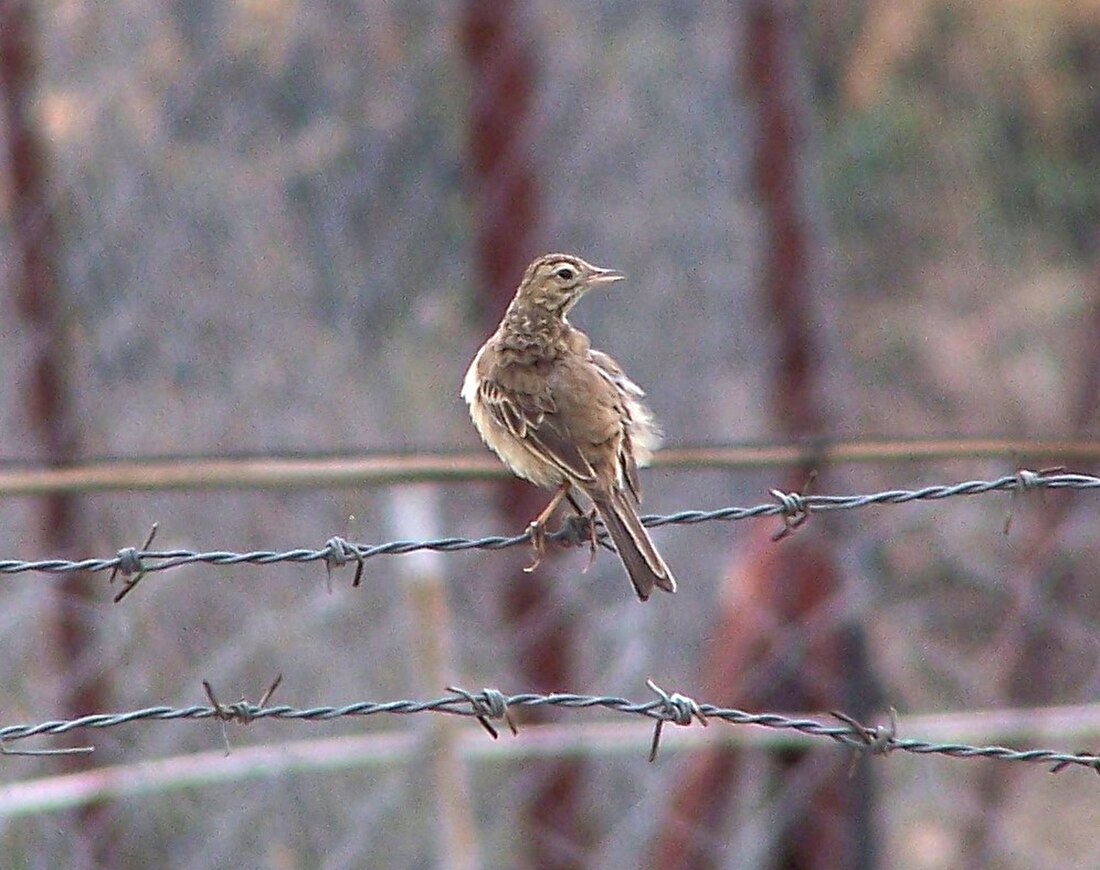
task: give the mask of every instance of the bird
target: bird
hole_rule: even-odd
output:
[[[588,517],[594,559],[596,534],[592,521],[597,514],[609,534],[639,599],[645,602],[654,588],[675,593],[676,580],[638,517],[641,494],[638,467],[648,464],[662,437],[654,418],[643,400],[645,394],[610,356],[592,347],[588,336],[569,322],[567,314],[587,292],[625,279],[619,271],[594,266],[577,256],[556,253],[540,256],[529,265],[498,327],[478,350],[465,375],[460,394],[482,439],[514,474],[542,488],[556,489],[548,505],[527,527],[535,550],[535,562],[525,570],[535,570],[545,548],[544,524],[565,497],[577,511]],[[578,505],[573,493],[579,492],[592,507],[586,512]]]

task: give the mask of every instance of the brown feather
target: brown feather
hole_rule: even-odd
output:
[[[594,501],[597,510],[615,545],[616,549],[640,600],[647,600],[654,587],[672,593],[676,591],[676,582],[670,570],[653,544],[633,507],[622,496],[621,491],[614,491],[610,499]]]
[[[638,518],[641,490],[638,467],[647,463],[661,436],[644,400],[644,393],[610,356],[592,348],[587,337],[569,323],[566,314],[591,286],[621,279],[621,275],[568,255],[554,254],[538,258],[528,269],[496,332],[477,353],[463,381],[462,393],[480,435],[514,473],[542,487],[559,487],[566,482],[585,494],[599,511],[639,597],[645,601],[654,587],[675,592],[676,582]]]

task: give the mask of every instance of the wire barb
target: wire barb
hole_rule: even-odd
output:
[[[863,752],[873,755],[887,755],[896,748],[896,740],[898,735],[897,710],[892,705],[889,709],[889,724],[881,726],[867,726],[845,713],[838,711],[830,711],[830,715],[847,725],[850,730],[846,736],[852,739],[847,742],[857,750],[857,754],[853,756],[849,776],[854,775],[856,763]]]
[[[1085,766],[1089,767],[1098,774],[1100,774],[1100,758],[1096,754],[1085,751],[1076,754],[1074,757],[1082,760],[1081,763]],[[1049,773],[1054,774],[1059,773],[1074,763],[1072,760],[1065,759],[1056,762],[1049,768]]]
[[[473,693],[459,687],[449,686],[445,688],[469,703],[473,714],[481,725],[494,740],[498,739],[498,731],[492,724],[490,720],[495,719],[505,721],[514,737],[518,735],[518,728],[508,707],[508,700],[504,694],[497,689],[483,688],[480,693]]]
[[[777,500],[783,524],[782,528],[772,535],[772,541],[777,542],[792,534],[808,520],[812,511],[808,500],[813,486],[817,478],[817,471],[811,470],[801,491],[786,492],[778,489],[769,490],[770,494]]]
[[[653,710],[659,717],[656,722],[648,760],[651,763],[655,761],[658,751],[663,727],[666,720],[681,726],[690,726],[695,720],[705,727],[709,724],[700,706],[694,699],[679,693],[668,694],[651,679],[646,679],[646,686],[659,696],[661,704]]]
[[[783,527],[772,535],[772,541],[777,542],[787,537],[807,521],[810,515],[810,511],[804,496],[797,492],[786,492],[773,488],[769,493],[779,502],[780,514],[783,521]]]
[[[282,681],[282,675],[280,672],[265,691],[256,705],[251,704],[243,695],[235,704],[223,704],[218,701],[210,682],[205,679],[201,682],[211,706],[209,713],[212,717],[221,723],[222,734],[225,746],[225,754],[229,756],[231,748],[226,727],[226,723],[235,721],[243,725],[249,725],[266,706]]]
[[[107,583],[111,585],[120,573],[126,579],[121,589],[113,598],[113,603],[118,603],[131,592],[145,575],[147,570],[142,561],[142,554],[146,553],[154,541],[160,524],[154,521],[140,552],[132,547],[121,548],[116,555],[117,563],[113,567]]]
[[[1006,515],[1002,533],[1006,536],[1010,533],[1014,512],[1014,506],[1017,499],[1029,490],[1036,490],[1042,492],[1042,487],[1047,476],[1060,474],[1066,471],[1065,465],[1041,469],[1037,472],[1021,468],[1017,470],[1014,476],[1014,485],[1010,492],[1012,503]]]
[[[360,586],[364,568],[364,559],[358,547],[339,536],[333,536],[327,542],[322,552],[326,552],[325,561],[326,573],[329,591],[331,591],[332,571],[344,566],[350,561],[357,561],[357,566],[353,578],[352,589]]]
[[[874,755],[883,755],[888,754],[894,749],[894,745],[897,735],[897,711],[892,706],[889,711],[890,721],[888,725],[880,726],[867,726],[847,714],[840,711],[830,711],[830,715],[849,726],[850,730],[849,734],[860,744],[857,748],[864,749]]]

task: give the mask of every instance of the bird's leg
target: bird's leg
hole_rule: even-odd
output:
[[[535,561],[530,565],[523,570],[529,573],[534,571],[540,563],[546,548],[546,540],[544,526],[546,522],[560,503],[569,494],[570,484],[567,480],[561,484],[547,506],[529,525],[527,531],[531,538],[533,548],[535,552]]]
[[[583,509],[570,491],[566,497],[578,516],[567,518],[563,526],[567,524],[571,526],[580,525],[583,532],[588,538],[590,550],[590,557],[582,573],[586,573],[594,563],[599,542],[595,521],[598,515],[594,505],[588,510]]]
[[[585,524],[589,539],[590,557],[582,573],[587,573],[594,563],[599,542],[595,523],[597,512],[594,505],[588,511],[583,510],[570,492],[567,496],[568,500],[578,516]]]
[[[595,522],[597,514],[596,508],[593,506],[587,513],[583,514],[587,522],[589,535],[590,557],[582,573],[586,573],[591,568],[595,561],[598,545],[598,539]]]

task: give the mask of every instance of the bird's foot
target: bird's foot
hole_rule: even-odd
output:
[[[546,534],[543,523],[536,520],[530,523],[527,529],[527,533],[531,540],[532,548],[534,552],[534,561],[528,566],[523,569],[525,573],[531,573],[538,567],[542,560],[547,547],[547,543]]]
[[[527,532],[531,540],[535,555],[535,561],[523,570],[528,573],[533,572],[541,562],[546,550],[547,540],[544,525],[564,497],[568,496],[571,484],[567,481],[561,484],[548,504],[538,516],[528,525]]]
[[[587,564],[583,571],[587,572],[595,561],[596,551],[599,545],[599,539],[595,520],[597,516],[595,508],[585,512],[578,509],[578,514],[569,516],[564,520],[559,534],[561,543],[568,546],[588,546],[590,550],[590,556]]]

